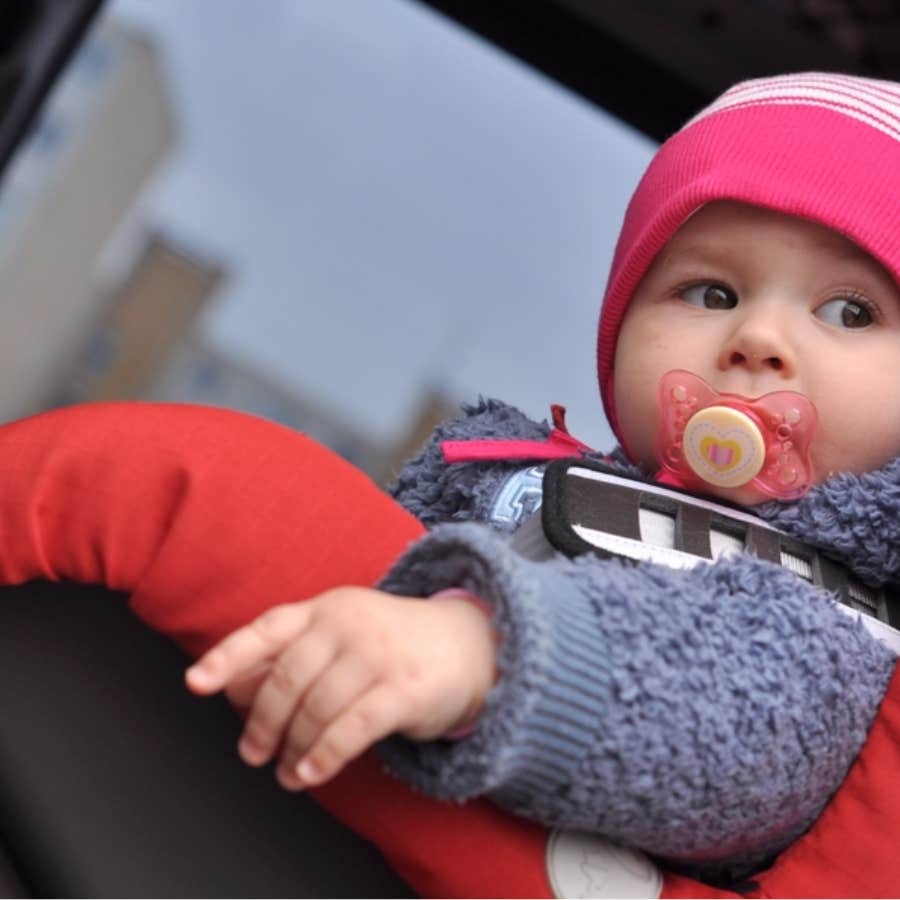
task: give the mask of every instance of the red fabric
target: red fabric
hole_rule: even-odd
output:
[[[406,545],[425,531],[420,524],[356,470],[309,439],[276,425],[237,413],[195,407],[140,404],[105,404],[61,410],[0,427],[0,583],[13,584],[37,578],[102,584],[131,593],[131,605],[142,619],[197,654],[271,605],[307,597],[338,584],[375,582]],[[546,829],[515,818],[482,801],[452,806],[415,794],[383,773],[376,759],[367,755],[315,795],[326,808],[376,845],[417,891],[426,896],[549,897],[550,889],[545,870]],[[900,680],[895,679],[867,744],[845,784],[811,832],[781,856],[772,870],[760,876],[760,896],[892,896],[900,883],[900,867],[892,846],[900,819]],[[693,881],[666,874],[664,897],[735,897]]]
[[[381,576],[401,548],[424,532],[423,527],[350,465],[304,436],[277,425],[233,412],[179,405],[101,404],[60,410],[0,427],[0,581],[10,584],[38,578],[103,584],[133,593],[131,604],[139,616],[196,655],[270,605],[315,594],[338,583],[370,584]]]

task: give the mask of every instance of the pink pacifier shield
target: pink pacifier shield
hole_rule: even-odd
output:
[[[767,495],[781,499],[795,499],[808,491],[813,483],[810,448],[817,424],[817,412],[811,401],[798,392],[780,391],[753,398],[717,391],[699,377],[685,370],[672,370],[662,377],[659,388],[660,428],[657,441],[657,456],[660,464],[673,480],[685,487],[702,489],[705,484],[729,489],[751,484]]]

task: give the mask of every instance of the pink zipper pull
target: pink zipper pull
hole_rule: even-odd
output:
[[[556,435],[558,440],[564,439],[583,452],[593,452],[592,448],[582,442],[571,436],[565,423],[566,407],[558,404],[551,404],[551,416],[555,427],[548,439],[552,441]]]
[[[565,425],[565,407],[553,404],[551,411],[554,427],[545,441],[481,439],[456,441],[443,441],[440,446],[445,460],[449,464],[468,462],[514,460],[546,460],[566,458],[592,452],[590,447],[570,435]]]

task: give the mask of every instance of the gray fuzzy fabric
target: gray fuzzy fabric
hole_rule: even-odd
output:
[[[445,465],[439,451],[440,440],[493,437],[543,439],[550,428],[490,399],[468,409],[464,418],[444,425],[398,480],[394,496],[435,529],[403,555],[382,584],[387,590],[420,597],[454,585],[467,588],[492,604],[501,638],[500,677],[474,732],[463,740],[419,743],[393,738],[382,746],[391,769],[412,785],[433,795],[459,800],[485,794],[515,812],[548,825],[591,830],[683,865],[697,877],[742,877],[759,868],[810,826],[842,780],[863,742],[895,665],[894,656],[826,595],[780,567],[746,556],[686,571],[586,557],[534,563],[513,553],[505,536],[480,523],[507,474],[523,462]],[[795,504],[767,504],[765,515],[778,526],[849,560],[860,574],[875,579],[897,570],[898,463],[878,474],[834,479]]]
[[[422,597],[449,586],[464,586],[492,604],[501,638],[500,679],[473,734],[464,740],[417,743],[394,738],[383,746],[391,768],[409,784],[436,796],[459,800],[485,794],[510,810],[548,825],[590,830],[665,858],[696,863],[694,873],[745,875],[805,831],[837,788],[861,746],[893,670],[894,656],[824,595],[782,569],[749,557],[688,572],[588,558],[535,563],[518,558],[503,538],[482,525],[443,525],[408,551],[384,581],[385,589]]]
[[[476,405],[462,405],[463,416],[438,426],[420,453],[408,462],[389,490],[392,495],[427,527],[431,528],[440,522],[485,520],[497,489],[508,474],[523,465],[522,461],[448,465],[443,460],[440,445],[443,440],[516,439],[541,441],[547,438],[552,428],[545,422],[535,423],[516,408],[496,400],[480,398]]]
[[[495,399],[480,397],[476,404],[463,404],[461,417],[444,422],[436,428],[419,454],[408,461],[388,491],[429,529],[442,522],[463,521],[487,521],[493,500],[500,486],[511,473],[534,462],[520,460],[448,465],[444,461],[440,446],[443,441],[498,439],[544,441],[549,435],[552,427],[545,421],[535,422],[515,407]],[[614,462],[626,473],[634,477],[644,477],[639,469],[628,462],[617,447],[611,454],[597,453],[587,454],[587,458]]]
[[[860,475],[842,474],[833,477],[794,503],[769,503],[755,508],[754,512],[777,527],[813,544],[828,549],[831,555],[845,562],[864,580],[876,585],[900,580],[900,458],[896,458],[881,469]]]

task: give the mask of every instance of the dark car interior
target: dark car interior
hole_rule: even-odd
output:
[[[186,655],[138,623],[119,596],[99,586],[35,583],[3,590],[0,618],[0,889],[2,896],[411,896],[411,892],[370,847],[304,797],[281,792],[268,771],[249,770],[227,749],[235,745],[240,724],[224,700],[198,702],[181,688]],[[657,0],[534,0],[524,3],[507,0],[425,0],[433,7],[657,140],[664,139],[697,108],[736,80],[789,70],[831,69],[879,77],[900,76],[900,17],[893,3],[863,0],[823,3],[800,0],[693,0],[675,5]],[[6,0],[0,9],[0,169],[6,166],[32,125],[43,100],[102,5],[102,0]]]

